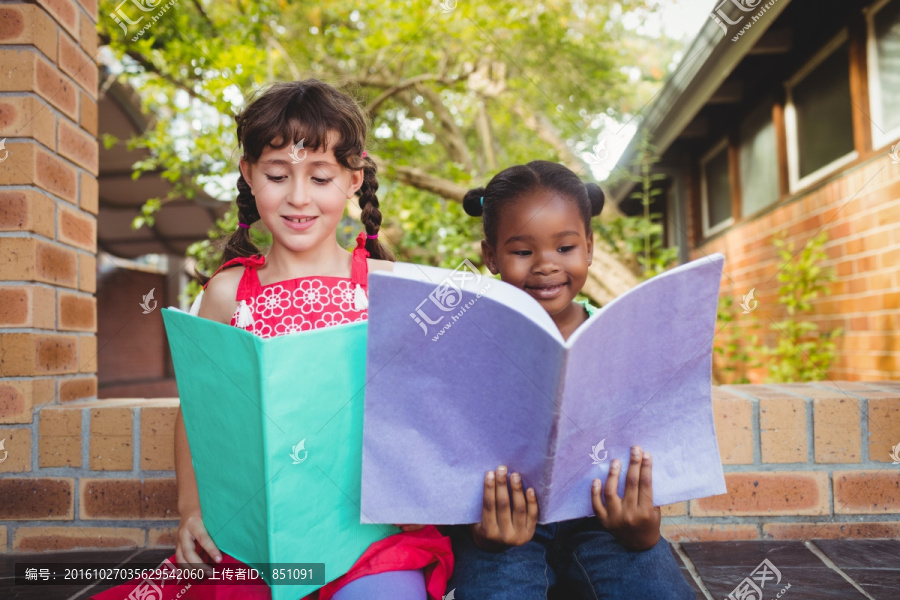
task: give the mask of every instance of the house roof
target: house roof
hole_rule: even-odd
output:
[[[98,245],[100,249],[121,258],[133,258],[146,254],[184,255],[190,243],[207,238],[209,229],[227,210],[231,203],[217,200],[199,190],[194,199],[181,198],[165,202],[157,214],[154,226],[135,230],[131,228],[132,219],[140,213],[141,206],[150,198],[166,198],[173,185],[157,173],[146,173],[136,180],[132,179],[132,165],[150,155],[146,149],[126,149],[127,140],[146,131],[153,120],[141,111],[140,98],[134,89],[116,81],[102,88],[98,104],[100,138],[105,134],[114,135],[119,141],[109,149],[100,143],[98,180],[99,188]]]
[[[728,32],[710,17],[685,52],[684,58],[646,109],[637,132],[617,163],[617,168],[626,169],[633,158],[637,143],[644,131],[649,132],[659,155],[663,154],[670,146],[689,126],[704,106],[715,100],[717,95],[726,96],[732,92],[724,83],[740,62],[749,54],[762,54],[782,51],[785,41],[781,33],[769,30],[792,0],[775,0],[775,4],[767,9],[765,15],[756,22],[735,41],[733,39],[752,15],[757,14],[768,2],[760,0],[751,12],[744,12],[738,6],[737,0],[716,0],[711,5],[711,14],[718,9],[730,22],[742,21],[734,25],[724,24]],[[612,197],[617,205],[627,198],[634,184],[624,179],[612,191]],[[753,0],[743,0],[746,5]]]

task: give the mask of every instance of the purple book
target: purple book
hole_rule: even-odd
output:
[[[468,261],[453,271],[397,262],[394,271],[371,273],[362,473],[361,518],[363,523],[463,524],[480,521],[484,472],[505,464],[537,492],[541,524],[591,516],[590,486],[594,477],[605,481],[611,460],[618,457],[627,466],[631,445],[638,444],[654,455],[653,480],[654,505],[662,505],[726,492],[715,433],[711,397],[712,347],[724,256],[716,254],[673,269],[645,282],[598,310],[566,342],[544,309],[526,292],[477,272]],[[624,472],[618,485],[621,496],[625,485]]]

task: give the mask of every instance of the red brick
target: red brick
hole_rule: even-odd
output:
[[[30,87],[19,88],[20,91],[35,91],[70,118],[74,120],[77,119],[77,89],[74,83],[52,64],[41,58],[35,57],[31,66],[31,78]],[[2,52],[0,52],[0,62],[2,62]]]
[[[723,464],[753,464],[752,406],[750,400],[733,396],[729,398],[713,398],[715,426],[721,459]]]
[[[175,479],[144,479],[144,481],[119,479],[89,479],[83,478],[80,483],[81,488],[80,519],[115,519],[119,520],[142,519],[178,519]]]
[[[133,413],[131,408],[119,407],[92,408],[90,415],[91,428],[90,433],[90,469],[95,470],[131,470],[133,465],[133,444],[132,440],[133,422]]]
[[[70,550],[86,548],[114,548],[143,547],[146,535],[143,530],[136,528],[94,527],[79,526],[64,527],[18,527],[15,531],[13,542],[13,551],[18,552],[44,552]]]
[[[817,539],[870,539],[889,538],[894,539],[900,537],[900,522],[855,522],[853,523],[773,523],[763,524],[764,537],[774,539],[804,540]]]
[[[81,434],[82,410],[63,408],[47,407],[39,411],[38,445],[39,449],[38,463],[40,468],[63,467],[82,467]]]
[[[85,292],[96,293],[96,257],[93,255],[83,254],[79,254],[78,259],[78,289]]]
[[[73,288],[77,286],[77,260],[76,253],[72,250],[57,244],[45,242],[38,242],[35,251],[35,257],[34,280],[61,285]]]
[[[0,482],[0,498],[5,499],[0,504],[0,519],[11,520],[21,520],[30,519],[51,520],[72,519],[74,515],[74,480],[70,478],[2,478]]]
[[[6,376],[26,376],[38,374],[60,374],[77,370],[76,338],[72,336],[48,335],[24,333],[12,333],[10,334],[0,334],[0,371]]]
[[[51,150],[56,150],[56,116],[44,103],[35,96],[30,94],[18,96],[6,96],[0,97],[0,138],[12,137],[23,138],[33,138]],[[2,5],[0,5],[0,15],[2,12]]]
[[[833,472],[834,506],[835,514],[879,514],[900,512],[900,474],[895,470],[883,471],[837,471]]]
[[[93,215],[81,213],[61,206],[58,212],[58,241],[95,253],[97,236],[97,224],[96,219]]]
[[[80,21],[78,17],[78,12],[77,5],[71,0],[38,0],[38,3],[43,6],[52,17],[69,32],[76,36],[78,35]]]
[[[78,0],[80,5],[88,12],[95,24],[98,20],[98,0]]]
[[[801,398],[782,397],[784,398],[768,398],[760,400],[760,434],[761,454],[763,463],[806,463],[808,457],[806,414],[806,401]]]
[[[60,382],[59,387],[59,398],[60,402],[70,402],[79,400],[96,398],[97,394],[97,377],[79,377],[69,378]]]
[[[151,528],[148,532],[148,547],[159,547],[172,548],[176,546],[177,538],[177,527],[170,528]]]
[[[82,373],[97,373],[97,339],[96,335],[81,335],[78,341],[78,355],[79,371]]]
[[[79,207],[86,212],[96,215],[98,214],[99,200],[99,192],[97,178],[88,173],[82,171],[81,176],[81,182]]]
[[[66,330],[92,332],[96,331],[97,322],[96,297],[59,291],[58,298],[59,330]]]
[[[96,138],[64,120],[60,120],[58,134],[59,144],[59,153],[64,157],[85,168],[92,174],[96,175],[98,171],[98,142]]]
[[[35,175],[34,182],[42,188],[74,204],[77,200],[77,193],[78,177],[77,172],[73,167],[54,156],[42,150],[35,150]]]
[[[7,428],[0,431],[0,439],[3,443],[4,448],[0,453],[0,473],[16,473],[31,471],[31,428]]]
[[[53,401],[55,397],[55,384],[52,378],[42,379],[10,380],[0,381],[0,423],[6,424],[11,423],[31,423],[33,416],[33,407],[42,405]]]
[[[98,108],[97,101],[93,99],[84,92],[80,90],[79,94],[80,98],[80,125],[82,129],[86,131],[96,139],[98,132]],[[99,153],[99,144],[97,151]]]
[[[140,434],[141,470],[174,470],[174,427],[178,409],[174,407],[146,407],[141,409],[140,414],[141,429]]]
[[[828,474],[824,472],[774,472],[758,473],[726,473],[725,476],[728,493],[691,501],[690,506],[691,517],[714,516],[795,515],[810,515],[829,514]]]
[[[60,69],[80,85],[92,98],[96,98],[98,93],[98,68],[92,57],[85,53],[74,39],[64,34],[59,35],[59,53],[58,62]]]
[[[24,327],[46,329],[56,329],[56,313],[55,290],[47,288],[28,285],[30,286],[0,286],[0,327]]]
[[[877,462],[893,462],[891,455],[893,451],[900,457],[900,392],[893,397],[872,399],[868,400],[869,460]]]
[[[840,463],[859,462],[861,441],[859,400],[852,398],[842,397],[829,399],[821,398],[814,400],[814,446],[815,462],[820,463]]]
[[[82,13],[80,24],[80,37],[79,42],[82,48],[90,57],[97,57],[99,39],[95,21],[90,18],[86,15]]]
[[[732,525],[697,524],[676,524],[664,523],[661,527],[661,534],[667,540],[673,542],[703,542],[718,541],[751,540],[760,538],[757,526],[748,524]]]
[[[56,57],[57,28],[54,22],[37,6],[26,4],[15,4],[0,6],[0,44],[9,44],[34,45],[48,58],[52,60]]]
[[[661,506],[661,513],[663,517],[670,517],[687,516],[687,502],[680,502],[678,503]]]
[[[52,239],[55,234],[55,216],[56,204],[54,200],[35,190],[1,190],[0,195],[0,231],[33,232]]]

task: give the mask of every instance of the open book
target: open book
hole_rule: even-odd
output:
[[[266,563],[324,563],[326,583],[346,573],[371,543],[400,531],[394,526],[360,524],[361,447],[367,323],[360,322],[265,339],[244,330],[166,308],[162,312],[171,349],[183,415],[197,481],[204,525],[219,548],[250,566]],[[297,600],[322,586],[280,584],[271,586],[274,600]],[[271,571],[261,571],[269,585],[273,584]]]
[[[711,398],[711,358],[724,256],[715,254],[669,271],[643,283],[603,307],[565,341],[547,312],[526,292],[479,273],[469,264],[452,271],[399,263],[393,271],[370,274],[369,336],[363,453],[362,516],[365,522],[455,524],[480,522],[484,473],[502,464],[523,475],[524,484],[536,488],[541,524],[594,515],[589,491],[594,477],[605,481],[612,458],[624,464],[618,492],[623,495],[631,445],[636,444],[653,454],[653,499],[656,506],[726,492],[715,434]]]

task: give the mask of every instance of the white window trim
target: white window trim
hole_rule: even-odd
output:
[[[877,13],[891,2],[891,0],[880,0],[865,10],[867,23],[867,63],[869,90],[872,138],[874,150],[877,150],[892,143],[900,137],[900,125],[889,131],[884,132],[876,125],[885,121],[881,102],[882,96],[877,57],[877,49],[874,20]]]
[[[708,193],[708,189],[705,170],[706,170],[706,164],[716,156],[725,148],[727,157],[728,147],[728,138],[726,137],[717,144],[702,157],[700,163],[701,197],[701,206],[703,237],[707,238],[733,225],[735,221],[733,211],[732,216],[710,229],[709,222]],[[729,183],[733,187],[732,176],[730,166],[730,155],[729,158]]]
[[[858,152],[854,149],[849,153],[823,166],[802,178],[799,177],[799,155],[796,110],[793,101],[793,88],[804,79],[839,47],[849,39],[848,32],[846,28],[830,41],[785,83],[787,98],[785,109],[785,123],[788,159],[790,192],[794,193],[828,175],[858,158]]]

